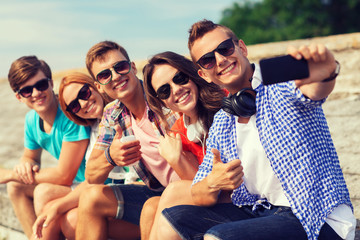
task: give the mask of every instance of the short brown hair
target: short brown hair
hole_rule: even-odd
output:
[[[214,30],[217,28],[219,28],[223,29],[226,34],[231,38],[232,38],[235,44],[237,45],[239,40],[233,31],[229,28],[223,25],[217,24],[209,20],[205,19],[202,20],[197,22],[193,24],[189,30],[188,47],[192,56],[191,51],[191,50],[196,40],[203,37],[205,34]],[[195,60],[192,55],[193,62]]]
[[[46,62],[42,60],[40,60],[35,56],[23,56],[13,62],[10,68],[8,75],[8,80],[13,91],[16,92],[20,89],[20,86],[27,82],[30,78],[34,77],[39,71],[42,71],[47,78],[52,79],[52,74],[50,68]]]
[[[91,70],[94,61],[98,60],[99,59],[101,60],[105,58],[105,56],[109,51],[114,50],[119,50],[125,58],[129,61],[130,61],[130,59],[127,52],[123,47],[116,43],[111,41],[103,41],[96,44],[92,47],[89,50],[86,56],[86,66],[90,75],[91,75],[95,81],[95,77]]]
[[[60,106],[66,116],[72,121],[79,125],[90,126],[94,123],[95,119],[86,119],[82,118],[71,112],[66,111],[67,105],[66,105],[63,97],[63,93],[65,86],[67,86],[73,83],[85,84],[86,83],[92,88],[91,91],[95,91],[99,93],[102,97],[104,104],[104,106],[111,101],[114,101],[110,97],[105,94],[101,94],[96,87],[94,82],[92,78],[88,75],[83,73],[78,72],[74,72],[65,76],[61,81],[59,88],[59,100]]]

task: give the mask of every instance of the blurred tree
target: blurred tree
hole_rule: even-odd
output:
[[[298,39],[354,32],[360,31],[360,0],[301,0],[297,1],[281,0],[265,0],[259,1],[243,0],[234,3],[232,7],[224,10],[220,23],[230,28],[247,44],[263,43],[268,42]]]

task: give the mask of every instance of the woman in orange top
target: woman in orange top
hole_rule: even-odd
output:
[[[152,57],[147,65],[143,69],[145,91],[150,108],[165,120],[166,113],[169,109],[183,115],[176,122],[170,130],[167,126],[168,132],[160,139],[159,152],[170,164],[176,166],[178,161],[191,161],[192,158],[196,157],[200,165],[205,153],[205,141],[215,113],[221,108],[221,101],[225,96],[226,92],[217,85],[212,83],[208,83],[197,74],[197,69],[192,61],[181,55],[171,52],[163,52]],[[165,208],[181,204],[192,204],[192,199],[190,193],[190,188],[192,179],[181,179],[183,180],[171,183],[166,189],[161,197],[149,199],[145,204],[142,213],[140,221],[141,235],[141,239],[156,239],[157,222],[162,210]],[[195,176],[198,166],[196,166],[193,177]],[[157,211],[151,210],[157,207]],[[153,225],[148,223],[153,221]]]

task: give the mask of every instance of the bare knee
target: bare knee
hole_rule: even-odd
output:
[[[64,235],[68,240],[75,239],[75,233],[76,225],[78,217],[77,208],[76,208],[69,211],[65,214],[62,217],[60,221],[61,229]]]
[[[104,185],[90,185],[85,189],[83,190],[80,196],[79,201],[79,212],[83,213],[84,212],[90,211],[94,213],[95,213],[104,202],[106,199],[104,198],[104,194],[105,188],[109,188],[108,186]]]
[[[180,237],[172,227],[167,219],[162,215],[161,215],[158,222],[158,234],[157,239],[170,239],[174,240],[181,239]]]
[[[29,196],[29,190],[26,190],[26,188],[30,188],[30,186],[22,183],[14,182],[10,182],[8,183],[7,184],[7,192],[10,199],[12,201],[19,199],[20,197]]]
[[[150,217],[150,216],[154,217],[160,200],[160,197],[153,197],[149,199],[144,203],[143,208],[141,214],[141,215],[145,215]]]
[[[34,190],[34,206],[36,214],[39,215],[43,209],[46,204],[52,200],[52,192],[54,188],[54,185],[49,183],[41,183],[37,185]]]

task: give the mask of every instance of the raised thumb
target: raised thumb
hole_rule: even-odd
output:
[[[120,126],[118,125],[117,124],[114,128],[116,131],[116,135],[115,133],[114,139],[121,139],[123,131],[122,130]]]
[[[222,163],[220,155],[220,153],[217,149],[213,148],[212,147],[211,151],[214,155],[213,160],[214,165],[216,163]]]

